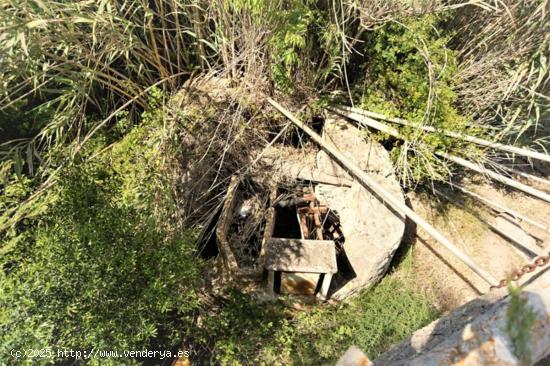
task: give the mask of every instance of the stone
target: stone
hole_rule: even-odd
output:
[[[405,218],[391,209],[358,182],[352,182],[351,187],[317,184],[315,192],[320,202],[336,212],[339,217],[342,231],[345,237],[344,251],[356,277],[346,282],[338,279],[338,274],[333,281],[335,288],[330,289],[332,299],[341,299],[375,283],[384,275],[403,237],[405,228]],[[365,138],[363,133],[349,121],[330,117],[325,122],[322,138],[355,163],[388,191],[405,203],[404,195],[393,171],[392,163],[387,152],[379,143]],[[343,181],[348,181],[353,178],[340,167],[325,153],[325,152],[321,151],[317,154],[317,169],[334,176]]]
[[[360,349],[355,346],[351,346],[337,362],[336,366],[371,366],[372,364],[368,358]]]
[[[453,311],[416,332],[410,337],[373,361],[374,365],[389,366],[397,366],[408,365],[412,366],[467,365],[473,366],[498,365],[519,366],[525,364],[515,356],[514,343],[507,331],[507,325],[510,320],[508,313],[510,302],[506,289],[500,289],[479,297]],[[529,331],[530,336],[526,345],[531,355],[530,366],[550,356],[550,269],[546,268],[541,270],[525,282],[521,295],[525,302],[523,311],[531,311],[537,318]]]

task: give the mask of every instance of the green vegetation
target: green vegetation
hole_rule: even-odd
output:
[[[220,204],[230,175],[247,168],[251,156],[281,130],[281,125],[264,106],[265,95],[274,95],[292,109],[310,116],[326,103],[338,100],[422,124],[545,148],[547,139],[549,65],[548,18],[544,1],[513,1],[507,6],[486,2],[448,6],[448,2],[354,2],[335,0],[252,0],[210,1],[200,0],[100,1],[6,0],[0,6],[0,321],[0,361],[10,348],[171,348],[185,341],[204,362],[227,364],[330,364],[350,343],[360,346],[372,357],[434,317],[428,302],[395,274],[341,307],[310,307],[307,312],[293,312],[283,304],[260,304],[236,291],[217,300],[215,306],[204,300],[202,271],[210,265],[197,255],[197,234]],[[447,178],[452,167],[433,156],[433,149],[447,150],[457,155],[483,158],[484,152],[439,135],[422,134],[402,127],[407,143],[376,135],[390,149],[403,186]]]
[[[179,151],[166,137],[165,117],[160,107],[144,114],[141,126],[132,128],[119,142],[109,145],[123,127],[116,128],[112,134],[99,136],[91,141],[83,155],[60,175],[55,188],[42,197],[38,210],[7,233],[3,245],[1,291],[1,354],[7,354],[12,348],[93,349],[169,349],[182,343],[196,351],[194,357],[202,362],[226,365],[245,365],[330,364],[351,344],[357,345],[373,357],[435,318],[436,313],[427,299],[416,294],[404,280],[394,273],[381,283],[341,306],[307,307],[305,311],[290,310],[291,300],[275,303],[261,303],[230,288],[226,296],[214,298],[214,304],[199,297],[196,289],[202,261],[194,255],[195,234],[178,226],[166,162]],[[31,193],[30,180],[19,180],[14,177],[5,187],[2,204],[20,200]],[[121,360],[89,360],[93,364],[120,364]],[[122,115],[118,125],[124,126],[128,123]],[[160,103],[158,95],[151,104]],[[125,359],[130,364],[139,362]]]
[[[400,117],[421,125],[426,125],[472,135],[477,134],[469,127],[472,123],[468,118],[461,116],[455,107],[457,96],[454,90],[457,68],[456,53],[447,46],[451,35],[441,26],[448,17],[448,15],[430,15],[401,22],[389,22],[369,35],[364,47],[366,62],[360,65],[362,80],[356,84],[356,92],[359,105],[363,108],[392,117]],[[433,150],[469,152],[468,156],[475,152],[476,148],[441,134],[431,134],[421,133],[415,128],[394,126],[398,128],[408,142],[395,144],[391,153],[402,181],[407,186],[427,179],[444,180],[450,172],[448,166],[433,155]],[[378,138],[383,141],[389,137],[379,134]]]
[[[530,350],[528,346],[531,340],[531,330],[537,318],[537,314],[527,305],[527,300],[521,296],[521,289],[510,285],[509,288],[510,296],[510,300],[507,312],[507,319],[506,330],[513,343],[514,354],[523,365],[529,365],[532,363]]]
[[[279,304],[259,303],[246,296],[233,292],[227,301],[218,310],[206,309],[201,325],[191,329],[188,340],[204,350],[205,364],[218,363],[222,365],[333,365],[341,354],[351,345],[356,345],[373,358],[413,332],[436,318],[437,314],[429,304],[429,300],[414,293],[409,284],[394,273],[383,280],[379,285],[362,293],[345,304],[320,307],[308,306],[300,310],[293,309],[291,300]]]
[[[153,346],[169,350],[182,337],[181,315],[198,306],[196,292],[201,262],[193,256],[196,237],[192,230],[179,227],[174,219],[176,208],[167,180],[171,178],[162,163],[163,155],[168,152],[161,144],[165,132],[160,113],[152,112],[145,117],[141,126],[133,130],[103,153],[97,153],[104,145],[103,137],[93,141],[88,152],[60,175],[56,188],[48,193],[41,212],[8,232],[2,246],[0,293],[1,316],[0,353],[8,356],[10,349],[61,349],[90,350],[95,348],[126,350]],[[6,190],[3,200],[10,200],[29,192],[25,182],[14,181]],[[118,360],[97,360],[101,363],[121,364]]]

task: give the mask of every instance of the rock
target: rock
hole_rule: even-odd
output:
[[[336,275],[333,282],[336,287],[329,291],[333,299],[341,299],[378,281],[385,273],[397,248],[400,244],[404,233],[405,225],[404,217],[389,208],[359,183],[353,182],[351,188],[324,184],[317,185],[315,191],[320,201],[336,212],[339,217],[343,233],[345,237],[344,251],[356,277],[340,285]],[[401,188],[393,172],[393,166],[386,150],[378,143],[364,138],[360,130],[348,122],[340,119],[328,118],[324,125],[323,138],[370,175],[375,180],[396,197],[405,202]],[[320,151],[317,156],[317,169],[343,180],[353,179],[343,169],[335,164],[325,152]]]
[[[372,364],[366,355],[358,348],[352,345],[337,362],[336,366],[371,366]]]
[[[328,291],[329,299],[341,300],[377,282],[385,273],[404,235],[405,223],[404,216],[392,210],[379,199],[336,164],[326,153],[308,145],[301,149],[290,146],[275,145],[264,151],[261,159],[251,173],[256,181],[268,181],[274,186],[284,187],[301,179],[315,182],[315,194],[321,205],[326,205],[338,218],[335,241],[342,233],[345,239],[338,257],[338,272],[332,277]],[[377,142],[366,139],[363,132],[354,126],[351,122],[329,115],[325,122],[322,135],[325,140],[366,172],[374,180],[404,204],[404,195],[393,171],[393,165],[386,150]],[[293,284],[295,279],[290,277],[284,283]],[[298,284],[307,282],[298,279]]]
[[[504,288],[479,297],[417,331],[409,338],[374,360],[374,365],[389,366],[416,365],[420,366],[459,365],[483,366],[488,365],[509,365],[518,366],[524,364],[515,354],[514,340],[510,336],[507,330],[507,325],[510,321],[510,299]],[[530,354],[530,365],[542,360],[550,355],[550,283],[550,271],[542,269],[525,284],[520,295],[525,302],[519,311],[516,307],[516,315],[524,316],[525,312],[531,312],[536,318],[527,333],[529,337],[524,344]],[[520,323],[512,323],[515,330]]]

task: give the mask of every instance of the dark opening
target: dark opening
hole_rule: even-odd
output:
[[[282,272],[278,272],[278,271],[274,273],[274,292],[278,294],[280,294],[282,278]]]
[[[295,148],[301,148],[305,142],[308,138],[306,134],[300,129],[296,127],[294,127],[290,135],[290,145]]]
[[[324,127],[325,121],[325,119],[321,117],[317,116],[314,116],[312,120],[312,128],[316,133],[321,135]]]
[[[305,202],[300,202],[299,197],[305,187],[314,187],[314,182],[303,182],[293,186],[278,189],[277,199],[274,204],[275,210],[275,219],[273,237],[282,238],[300,239],[302,234],[299,220],[297,212],[297,208],[308,204]],[[323,226],[323,239],[334,241],[336,248],[337,273],[333,275],[328,294],[330,296],[340,289],[351,280],[357,276],[346,254],[344,246],[345,238],[340,222],[339,216],[337,212],[329,209],[327,213],[321,214],[320,218]],[[306,239],[315,239],[315,231],[313,219],[310,217],[306,220],[309,235]],[[280,276],[275,275],[275,289],[280,288]]]
[[[218,210],[212,215],[202,231],[199,236],[198,241],[198,251],[200,256],[205,259],[215,258],[219,253],[217,242],[216,233],[216,228],[222,209],[221,205]]]
[[[276,213],[275,218],[275,222],[273,234],[273,237],[278,238],[290,238],[301,239],[301,233],[295,206],[289,207],[276,207],[275,210]]]
[[[381,142],[381,143],[385,150],[390,151],[400,143],[400,141],[393,137],[389,137],[389,138],[382,141]]]
[[[345,252],[344,244],[345,242],[345,237],[342,231],[338,214],[336,211],[332,210],[323,218],[323,235],[325,239],[334,241],[336,246],[337,273],[333,276],[328,293],[329,297],[351,280],[357,276]]]
[[[306,142],[310,140],[310,137],[304,132],[300,128],[294,127],[291,132],[289,141],[290,145],[296,148],[301,148]],[[324,118],[317,116],[312,118],[309,124],[314,131],[318,134],[322,134],[325,122]]]

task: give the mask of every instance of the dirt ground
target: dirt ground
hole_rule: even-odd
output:
[[[477,200],[469,199],[467,195],[457,191],[453,192],[440,185],[439,190],[445,190],[449,197],[465,205],[465,208],[438,197],[430,192],[412,192],[407,195],[412,208],[436,227],[461,249],[475,260],[480,266],[499,280],[505,278],[514,270],[531,261],[519,254],[511,244],[480,221],[478,217],[490,222],[495,222],[495,213]],[[447,311],[471,300],[481,294],[489,291],[489,286],[474,273],[422,230],[409,225],[404,245],[411,245],[415,280],[414,282],[419,291],[435,299],[435,306],[442,311]],[[462,182],[464,187],[500,205],[514,210],[545,225],[550,227],[550,204],[512,189],[507,189],[500,185],[488,182],[478,176],[474,181],[470,179]],[[541,239],[545,254],[550,248],[550,233],[522,221],[520,226],[528,233]],[[550,192],[550,185],[538,184],[523,181],[536,188]]]

